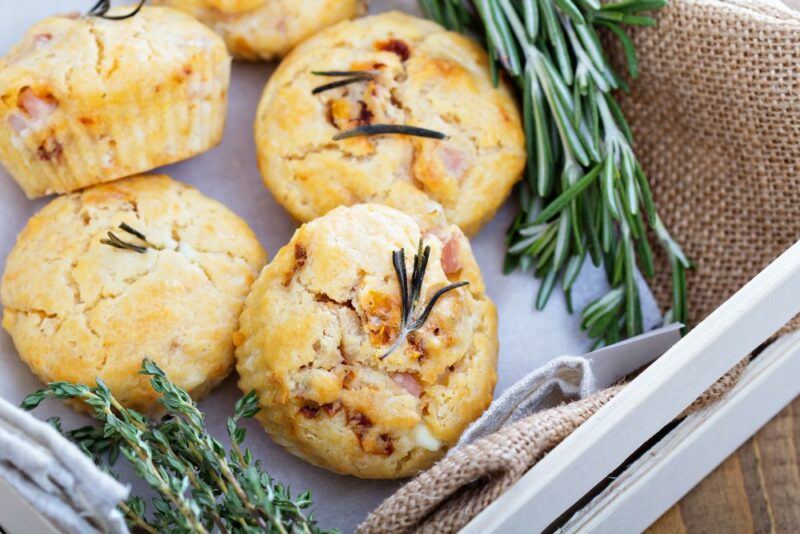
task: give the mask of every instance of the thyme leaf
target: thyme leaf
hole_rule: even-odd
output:
[[[131,12],[123,15],[109,15],[107,14],[111,7],[111,0],[100,0],[87,12],[87,16],[92,16],[109,20],[122,20],[136,16],[142,8],[146,2],[146,0],[140,0],[139,2]]]
[[[446,138],[446,135],[438,131],[407,125],[381,124],[371,124],[369,125],[363,125],[337,134],[333,136],[333,140],[337,141],[354,137],[393,134],[407,135],[441,140]]]
[[[450,284],[436,291],[420,313],[417,313],[417,306],[422,293],[422,287],[430,255],[430,246],[423,247],[423,243],[420,239],[417,253],[414,257],[412,275],[410,281],[408,277],[405,259],[405,252],[402,248],[392,253],[392,260],[400,291],[401,303],[401,310],[400,327],[397,337],[392,345],[380,358],[382,360],[391,354],[407,337],[412,332],[418,330],[424,325],[438,300],[446,293],[469,284],[468,280]]]

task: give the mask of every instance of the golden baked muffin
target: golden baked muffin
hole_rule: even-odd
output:
[[[103,379],[123,405],[148,412],[153,410],[156,397],[145,376],[138,375],[143,357],[153,359],[177,385],[188,390],[195,399],[201,397],[231,372],[235,358],[232,337],[247,293],[267,256],[247,224],[221,204],[202,195],[197,190],[162,175],[144,175],[96,186],[54,199],[28,222],[7,260],[0,290],[3,308],[3,327],[9,332],[21,358],[43,382],[62,380],[93,385],[97,376]]]
[[[238,58],[252,60],[263,59],[268,60],[283,56],[304,39],[322,29],[336,23],[362,14],[367,6],[365,0],[154,0],[155,4],[167,5],[188,12],[217,32],[223,37],[231,54]]]
[[[488,298],[467,238],[453,225],[424,232],[409,215],[382,205],[364,204],[334,209],[326,215],[302,226],[260,275],[248,296],[235,339],[240,389],[259,393],[262,409],[257,416],[275,440],[297,456],[333,471],[368,478],[394,478],[407,476],[429,466],[455,444],[463,430],[490,405],[495,384],[498,348],[496,308]],[[469,282],[467,286],[450,288],[436,303],[418,331],[402,330],[400,286],[394,264],[396,250],[405,249],[406,279],[413,279],[413,258],[421,238],[430,249],[417,304],[408,307],[409,325],[420,316],[436,292],[452,283]]]
[[[30,197],[66,192],[142,172],[204,152],[220,142],[224,126],[231,60],[221,39],[209,29],[181,11],[158,7],[144,7],[135,16],[122,20],[108,20],[97,17],[50,17],[34,25],[0,62],[0,161]],[[132,6],[112,7],[109,16],[130,14]]]
[[[260,170],[266,185],[296,219],[307,222],[337,206],[366,202],[381,202],[411,214],[426,227],[441,224],[446,220],[459,226],[467,235],[474,234],[497,210],[523,172],[526,159],[523,134],[518,110],[506,86],[492,87],[486,53],[473,41],[427,20],[393,12],[335,25],[301,44],[282,63],[265,87],[254,126]],[[383,124],[416,126],[447,135],[443,140],[406,135],[359,136],[336,141],[333,137],[356,128]],[[314,89],[355,77],[359,80],[327,90]],[[358,71],[359,75],[330,75]]]

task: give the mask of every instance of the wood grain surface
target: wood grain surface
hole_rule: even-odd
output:
[[[652,534],[684,532],[689,533],[765,533],[770,532],[785,533],[800,532],[800,398],[797,398],[680,501],[659,519],[648,531]]]

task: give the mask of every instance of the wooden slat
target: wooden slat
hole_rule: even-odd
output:
[[[800,373],[800,332],[783,337],[764,351],[746,370],[742,378],[724,399],[687,418],[630,466],[588,505],[573,516],[562,530],[598,533],[640,531],[686,493],[728,455],[800,392],[800,383],[796,378]],[[655,527],[656,532],[672,532],[677,522],[686,532],[764,532],[770,528],[758,528],[759,516],[770,509],[768,501],[763,507],[753,505],[748,468],[739,456],[733,456],[703,482],[703,492],[714,495],[716,499],[687,499],[666,518]],[[796,531],[775,526],[777,531]],[[759,467],[756,479],[764,476]],[[785,473],[775,475],[785,478]]]
[[[669,534],[677,531],[704,532],[715,523],[707,521],[706,517],[725,517],[737,514],[738,509],[749,508],[751,522],[737,524],[735,530],[745,532],[800,532],[800,481],[797,474],[800,461],[800,398],[799,397],[749,440],[730,458],[660,518],[649,530],[649,534]],[[744,478],[745,494],[734,500],[722,498],[718,490],[720,486],[731,485],[736,478]],[[739,465],[740,473],[732,473],[730,465]],[[711,527],[711,532],[718,532],[723,529]]]

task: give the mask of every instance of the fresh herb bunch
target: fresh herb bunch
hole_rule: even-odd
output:
[[[559,280],[565,292],[568,308],[572,312],[571,289],[588,255],[595,266],[603,264],[611,290],[582,310],[582,328],[600,344],[608,344],[642,332],[641,303],[635,280],[637,265],[648,278],[654,276],[653,253],[646,239],[649,227],[669,257],[673,275],[673,305],[665,320],[686,322],[685,271],[691,265],[657,214],[649,184],[632,148],[632,135],[621,110],[610,91],[627,88],[625,81],[612,70],[595,28],[608,28],[621,42],[632,79],[639,74],[634,46],[623,26],[653,26],[656,20],[641,13],[663,7],[667,0],[623,0],[602,5],[599,0],[419,0],[428,15],[450,29],[475,32],[485,38],[495,84],[499,79],[498,65],[516,81],[522,97],[528,157],[527,179],[519,185],[521,210],[508,232],[505,270],[531,270],[542,280],[535,307],[542,310]]]
[[[88,426],[65,433],[100,466],[109,470],[121,452],[137,472],[158,495],[152,500],[153,512],[149,519],[143,498],[133,497],[120,506],[130,526],[147,532],[314,533],[321,532],[311,514],[305,515],[312,502],[310,492],[305,492],[293,499],[289,489],[271,479],[263,470],[260,461],[254,460],[249,450],[241,448],[246,430],[237,424],[240,419],[253,417],[259,410],[258,398],[253,391],[236,402],[234,415],[226,421],[231,447],[227,454],[222,444],[207,433],[203,415],[186,392],[172,383],[155,363],[145,359],[140,373],[151,377],[151,383],[167,413],[157,422],[151,422],[140,413],[122,406],[99,378],[95,387],[56,382],[27,396],[22,403],[23,409],[32,410],[47,398],[80,400],[91,408],[95,419],[103,424],[99,427]],[[49,420],[61,432],[61,425],[56,417]]]

